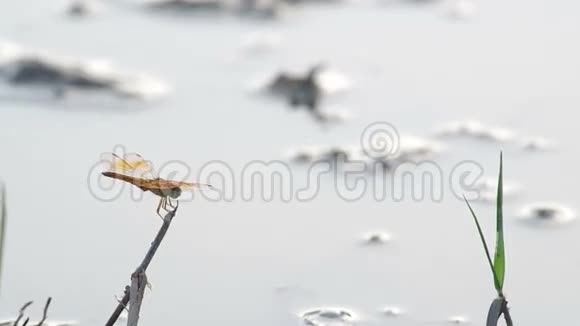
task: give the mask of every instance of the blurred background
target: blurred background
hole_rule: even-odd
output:
[[[580,242],[576,218],[580,155],[576,145],[580,76],[580,4],[568,1],[430,0],[289,0],[222,2],[216,0],[151,2],[114,0],[87,2],[4,0],[0,2],[0,177],[7,187],[8,218],[0,299],[0,318],[12,319],[25,301],[38,301],[31,311],[40,315],[40,303],[52,295],[51,320],[75,320],[81,325],[104,325],[161,222],[154,212],[158,199],[147,193],[141,201],[131,200],[129,190],[110,203],[97,199],[88,188],[89,175],[102,154],[120,145],[155,162],[186,161],[194,173],[209,161],[222,160],[238,174],[252,160],[288,162],[296,179],[307,180],[308,168],[290,155],[313,160],[326,159],[337,149],[349,155],[346,145],[357,145],[365,127],[379,120],[392,124],[400,134],[419,139],[420,146],[409,146],[409,157],[420,154],[437,163],[446,177],[460,161],[474,160],[493,181],[497,175],[500,148],[504,150],[505,177],[514,188],[505,201],[507,269],[505,290],[517,325],[569,324],[579,319],[575,310],[580,299],[580,257],[572,251]],[[460,323],[482,325],[495,292],[473,222],[464,203],[445,187],[443,200],[375,200],[370,195],[349,203],[336,194],[331,176],[325,176],[316,199],[308,202],[257,199],[214,202],[200,197],[183,204],[148,274],[153,289],[145,294],[141,325],[205,324],[210,325],[406,325]],[[491,244],[494,238],[495,207],[492,199],[473,202]],[[304,146],[315,146],[314,154],[305,155]],[[329,309],[337,315],[316,313],[319,308]],[[493,185],[480,184],[481,189],[493,192]]]

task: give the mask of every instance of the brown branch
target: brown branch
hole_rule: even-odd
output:
[[[163,223],[149,249],[142,262],[137,268],[133,274],[142,274],[144,275],[147,269],[155,255],[169,228],[173,218],[175,216],[178,206],[172,211],[167,213],[163,220]],[[131,287],[126,285],[124,295],[122,299],[108,320],[105,326],[113,326],[116,322],[124,309],[129,304],[130,300]],[[132,280],[133,282],[133,275]]]

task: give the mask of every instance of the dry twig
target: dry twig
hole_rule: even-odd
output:
[[[24,314],[27,308],[33,304],[33,301],[29,301],[22,306],[19,311],[19,314],[16,320],[10,325],[14,326],[19,326],[20,321],[24,318]],[[44,323],[46,321],[49,307],[52,301],[52,297],[49,297],[45,305],[43,312],[43,316],[41,320],[35,325],[33,326],[42,326]],[[22,326],[26,326],[30,323],[30,319],[28,316],[24,321],[22,325]]]
[[[138,326],[139,315],[144,294],[147,283],[147,277],[144,271],[139,271],[134,273],[131,278],[132,280],[130,291],[129,311],[127,325],[130,326]]]
[[[177,212],[178,206],[172,211],[167,213],[163,219],[163,223],[142,262],[131,276],[132,286],[126,286],[123,298],[122,299],[104,326],[113,326],[117,321],[124,309],[129,305],[129,314],[128,325],[137,325],[139,311],[147,281],[145,274],[147,269],[155,255],[169,228],[173,218]],[[135,324],[130,324],[131,321]]]
[[[35,325],[38,326],[42,326],[46,320],[47,319],[47,315],[49,307],[51,303],[52,299],[50,296],[49,298],[48,298],[43,311],[43,316],[41,320]]]
[[[24,316],[24,313],[27,308],[34,303],[32,302],[34,301],[29,301],[23,305],[19,311],[19,314],[17,318],[14,323],[14,326],[18,326],[18,325],[20,321]]]

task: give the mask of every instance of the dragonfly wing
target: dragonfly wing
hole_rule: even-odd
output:
[[[143,179],[155,179],[155,174],[151,162],[145,160],[142,156],[137,153],[127,153],[122,157],[114,153],[104,153],[101,158],[109,163],[109,171]]]
[[[214,189],[216,188],[209,184],[198,183],[180,182],[176,182],[179,186],[180,188],[185,189],[207,189],[216,190]]]
[[[160,189],[164,189],[181,188],[182,190],[191,189],[197,189],[205,187],[211,188],[213,186],[203,184],[195,183],[190,183],[171,180],[161,179],[156,179],[147,181],[147,186],[156,188]]]

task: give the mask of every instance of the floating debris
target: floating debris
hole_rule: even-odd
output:
[[[94,1],[90,0],[75,0],[68,5],[67,12],[68,15],[74,17],[83,17],[93,15],[97,13],[102,10],[101,6]]]
[[[298,163],[308,163],[316,161],[321,155],[322,149],[317,146],[305,146],[300,148],[287,151],[286,155],[291,160]]]
[[[478,192],[479,196],[479,200],[489,202],[494,202],[497,198],[497,190],[498,190],[496,177],[482,177],[477,181],[475,185],[474,190]],[[504,197],[508,197],[513,196],[519,192],[521,188],[520,186],[508,180],[503,180],[503,193]]]
[[[392,238],[391,235],[385,232],[369,232],[363,236],[363,243],[364,245],[373,246],[378,246],[383,245],[391,241]]]
[[[545,138],[540,137],[536,137],[536,138],[527,139],[523,140],[522,144],[522,148],[527,151],[549,151],[554,149],[554,145],[552,142]]]
[[[382,314],[387,317],[394,318],[395,318],[399,317],[405,313],[405,312],[402,308],[394,306],[389,306],[382,309],[381,310]]]
[[[233,11],[240,15],[250,17],[270,19],[279,17],[284,7],[282,1],[276,0],[240,0],[233,2]]]
[[[4,78],[9,85],[16,87],[39,87],[50,90],[55,98],[63,98],[71,91],[95,91],[111,93],[119,97],[141,99],[155,99],[166,95],[170,88],[161,81],[143,74],[130,74],[119,71],[108,62],[96,61],[85,61],[69,60],[45,54],[25,50],[16,45],[10,44],[0,44],[0,77]]]
[[[517,215],[517,217],[526,222],[537,225],[559,225],[568,223],[572,221],[576,218],[575,212],[571,209],[556,203],[534,203],[522,208]]]
[[[275,77],[268,86],[268,91],[274,95],[285,97],[292,107],[306,106],[309,110],[314,111],[317,109],[319,100],[322,95],[322,89],[317,81],[316,77],[324,67],[320,65],[313,66],[305,76],[298,76],[289,74],[284,72]]]
[[[554,144],[549,140],[543,137],[524,137],[512,130],[505,128],[489,126],[477,121],[456,121],[448,124],[436,132],[436,136],[449,137],[466,137],[500,143],[510,143],[520,147],[524,150],[529,151],[549,151],[554,149]]]
[[[345,309],[337,308],[319,308],[302,313],[301,316],[302,319],[306,325],[319,326],[330,326],[351,325],[355,319],[355,317],[353,313]]]
[[[334,163],[338,161],[353,162],[362,159],[367,159],[360,155],[357,147],[353,146],[332,146],[322,151],[319,160],[321,160]]]
[[[344,118],[344,114],[336,114],[320,109],[320,103],[325,96],[338,93],[347,90],[350,86],[349,80],[340,73],[328,69],[324,66],[320,64],[310,68],[306,74],[302,75],[285,72],[281,72],[258,87],[263,90],[276,97],[283,98],[291,107],[296,108],[304,107],[317,121],[324,122],[338,121]]]
[[[286,155],[291,160],[298,163],[328,162],[333,164],[338,163],[346,163],[345,167],[348,169],[348,163],[364,163],[367,170],[373,172],[378,168],[385,169],[393,169],[402,163],[419,161],[429,159],[441,150],[441,146],[437,143],[421,138],[410,136],[402,136],[399,140],[399,150],[390,156],[382,158],[371,157],[362,149],[360,145],[324,146],[308,146],[288,151]]]
[[[447,319],[447,322],[453,324],[468,324],[469,322],[469,321],[466,317],[460,316],[452,316]]]
[[[183,15],[199,13],[236,13],[241,15],[259,18],[274,18],[278,16],[282,7],[280,0],[150,0],[144,2],[144,7],[151,11]]]
[[[177,13],[181,14],[190,12],[207,11],[221,11],[224,7],[224,2],[219,0],[152,0],[145,2],[145,7],[152,10],[159,11],[165,11]]]
[[[515,133],[508,129],[488,126],[476,121],[460,121],[456,122],[453,122],[443,127],[437,134],[441,136],[465,136],[474,138],[502,143],[512,141],[515,137]]]
[[[335,163],[340,160],[345,162],[364,161],[369,159],[365,156],[361,155],[360,149],[356,146],[350,146],[347,145],[343,146],[306,146],[293,150],[288,151],[287,156],[293,161],[300,163],[309,163],[325,161],[331,163]]]
[[[442,146],[439,143],[426,139],[408,135],[401,135],[398,140],[398,151],[385,157],[376,157],[370,158],[376,167],[377,165],[385,169],[391,169],[405,162],[416,162],[429,159],[442,150]]]

